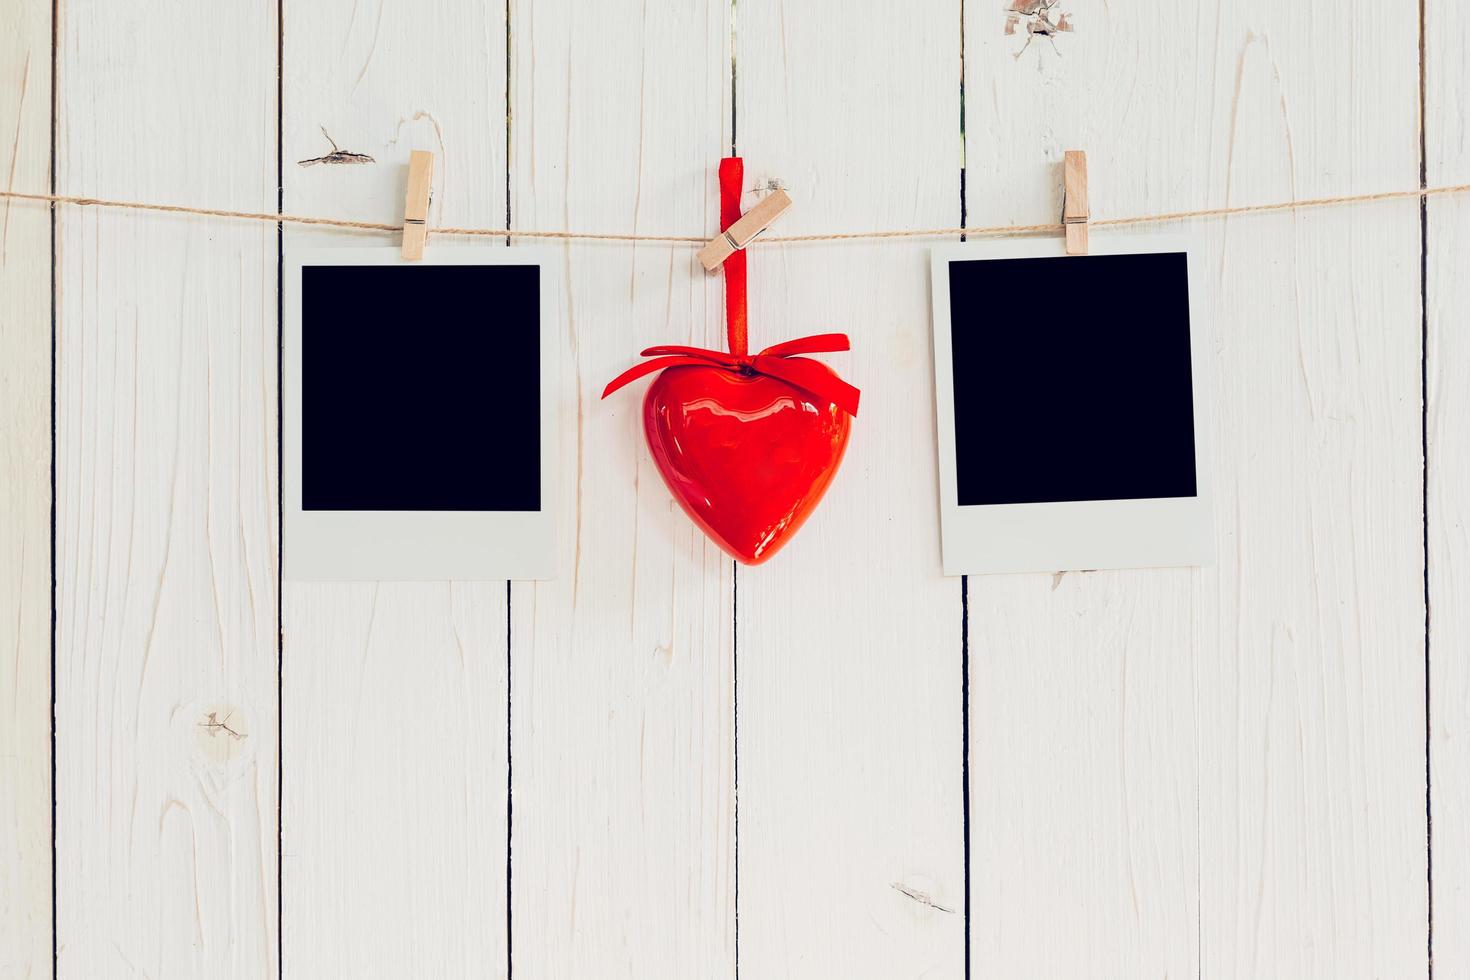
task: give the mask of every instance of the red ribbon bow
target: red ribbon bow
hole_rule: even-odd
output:
[[[727,332],[731,353],[677,345],[662,345],[644,349],[640,356],[658,358],[632,367],[610,382],[603,391],[603,398],[641,377],[672,366],[712,366],[739,373],[765,375],[787,382],[831,403],[851,416],[856,416],[860,392],[820,363],[793,355],[850,350],[849,338],[843,333],[831,333],[809,336],[774,345],[752,356],[747,354],[746,252],[740,248],[724,262]],[[721,230],[725,230],[741,216],[740,199],[743,181],[743,161],[737,157],[722,159],[719,170],[721,193]]]
[[[838,332],[804,337],[768,347],[754,356],[741,356],[713,350],[673,345],[661,345],[642,350],[641,357],[657,356],[656,360],[639,364],[621,374],[607,385],[603,393],[604,398],[634,380],[665,368],[680,366],[713,366],[744,374],[759,374],[776,378],[803,389],[834,404],[849,415],[856,415],[860,394],[858,389],[844,381],[818,362],[793,356],[806,353],[846,351],[850,349],[848,337]]]

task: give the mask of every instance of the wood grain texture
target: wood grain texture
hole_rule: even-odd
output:
[[[501,583],[287,583],[284,590],[282,850],[284,974],[302,977],[502,976],[506,973],[507,709],[507,588]],[[431,224],[498,225],[505,214],[505,12],[503,6],[445,1],[409,4],[334,1],[286,4],[284,75],[284,196],[286,209],[401,223],[411,150],[435,153]],[[383,245],[385,236],[287,229],[286,246]],[[299,165],[332,150],[323,128],[341,150],[371,157],[373,162]],[[456,243],[430,236],[426,248],[452,248]]]
[[[1464,924],[1470,921],[1470,660],[1470,610],[1465,607],[1470,591],[1470,382],[1470,338],[1465,335],[1470,316],[1470,285],[1465,276],[1466,257],[1470,254],[1470,199],[1432,200],[1427,207],[1427,479],[1430,629],[1429,669],[1433,891],[1433,959],[1437,978],[1470,975],[1470,938]],[[1452,0],[1431,0],[1425,6],[1425,109],[1426,177],[1429,183],[1470,181],[1470,125],[1464,110],[1470,95],[1470,65],[1463,55],[1470,46],[1470,12]]]
[[[602,386],[636,360],[639,349],[659,343],[723,346],[720,279],[705,275],[689,247],[561,245],[564,345],[560,352],[560,576],[555,582],[513,584],[513,953],[515,977],[730,977],[734,966],[732,564],[674,504],[648,455],[641,430],[642,383],[599,402]],[[631,0],[591,4],[562,0],[516,1],[510,14],[513,43],[512,220],[518,227],[714,231],[719,210],[715,166],[728,142],[728,20],[720,1],[649,8]]]
[[[1218,565],[1209,569],[970,579],[973,964],[976,975],[1049,976],[1073,974],[1346,977],[1424,973],[1422,566],[1419,538],[1417,207],[1407,203],[1198,223],[1213,344]],[[1418,64],[1413,22],[1358,4],[1325,17],[1305,7],[1252,2],[1173,10],[1167,18],[1099,7],[1077,12],[1074,33],[1026,49],[983,4],[967,5],[966,71],[970,221],[1040,221],[1060,212],[1059,157],[1064,146],[1088,151],[1093,217],[1410,186],[1418,180],[1413,106]],[[1042,942],[1032,930],[1041,922],[1072,940]]]
[[[1218,976],[1412,977],[1426,974],[1422,482],[1417,387],[1419,368],[1418,206],[1402,202],[1222,223],[1210,229],[1218,314],[1216,455],[1221,557],[1211,599],[1196,616],[1203,629],[1197,685],[1200,783],[1201,955]],[[1417,55],[1414,23],[1363,3],[1320,18],[1312,9],[1254,2],[1221,5],[1211,36],[1212,92],[1196,103],[1194,118],[1210,120],[1212,173],[1205,198],[1221,202],[1413,186],[1418,168],[1413,117]]]
[[[846,459],[824,502],[791,544],[768,565],[738,570],[740,939],[743,976],[954,977],[963,974],[964,922],[961,701],[962,581],[941,576],[926,249],[921,244],[758,248],[750,258],[751,348],[831,329],[850,333],[853,352],[822,357],[864,393]],[[750,190],[780,178],[797,202],[779,226],[782,233],[956,225],[960,213],[959,5],[819,2],[796,4],[741,2],[737,39],[737,130]]]
[[[0,446],[0,624],[0,719],[0,977],[39,978],[51,976],[50,515],[51,242],[49,208],[7,201],[0,204]],[[0,179],[8,190],[37,191],[49,186],[51,150],[51,4],[26,0],[6,4],[5,31],[0,36]]]
[[[58,973],[64,977],[265,977],[275,974],[276,937],[276,240],[270,225],[63,209],[58,211],[56,628]],[[259,211],[275,205],[276,23],[272,5],[170,5],[124,0],[109,4],[60,5],[57,190]]]

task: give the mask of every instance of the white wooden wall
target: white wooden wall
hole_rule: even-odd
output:
[[[601,385],[653,342],[723,343],[721,290],[683,248],[573,243],[559,249],[563,575],[554,583],[281,584],[276,440],[279,249],[376,237],[207,219],[0,204],[0,977],[1133,977],[1453,977],[1470,975],[1470,507],[1469,198],[1195,221],[1205,261],[1215,405],[1218,564],[1214,568],[948,579],[940,576],[925,247],[921,244],[786,245],[752,252],[752,343],[845,329],[855,349],[830,361],[865,392],[847,461],[828,501],[771,565],[737,569],[672,504],[641,446],[635,391],[600,403]],[[1058,214],[1061,149],[1086,148],[1100,217],[1470,181],[1470,13],[1453,0],[1408,4],[1223,0],[1165,6],[1062,0],[1077,30],[1016,57],[1000,2],[555,0],[282,0],[278,3],[0,0],[0,180],[9,188],[394,221],[410,148],[438,153],[433,223],[685,234],[715,225],[715,162],[736,147],[753,193],[779,179],[797,199],[786,232],[1046,221]],[[375,164],[297,166],[330,150],[320,130]],[[1037,316],[1060,315],[1066,297],[1039,298]]]

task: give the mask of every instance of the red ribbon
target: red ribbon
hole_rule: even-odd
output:
[[[678,366],[711,366],[743,374],[758,374],[780,379],[830,402],[851,416],[857,413],[860,392],[820,363],[793,355],[850,350],[849,337],[840,333],[814,335],[773,345],[752,356],[748,354],[747,327],[746,252],[739,248],[724,261],[727,334],[730,353],[676,345],[660,345],[643,350],[640,356],[657,358],[630,368],[608,384],[602,393],[603,398],[637,379],[663,369]],[[723,158],[719,168],[721,199],[721,231],[726,230],[741,216],[740,201],[743,183],[743,162],[740,157]]]
[[[728,346],[732,354],[743,358],[748,352],[747,327],[747,256],[744,249],[738,249],[723,262]],[[719,167],[719,179],[721,195],[721,232],[725,231],[741,217],[740,204],[743,186],[743,159],[738,157],[722,158]]]

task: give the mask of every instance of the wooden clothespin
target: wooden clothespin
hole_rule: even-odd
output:
[[[1086,155],[1084,151],[1069,150],[1064,153],[1064,176],[1063,223],[1065,230],[1065,250],[1067,255],[1084,255],[1088,253],[1090,219]]]
[[[432,188],[433,164],[433,154],[428,151],[416,150],[411,152],[405,204],[401,257],[405,260],[422,260],[428,230],[427,225]]]
[[[708,272],[714,272],[734,252],[743,248],[793,204],[785,190],[778,189],[767,196],[746,212],[725,231],[708,242],[696,255]]]

